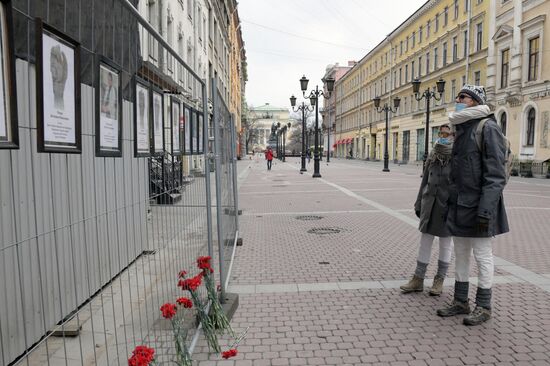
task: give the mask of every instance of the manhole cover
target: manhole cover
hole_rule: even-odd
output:
[[[343,229],[335,228],[314,228],[307,231],[307,232],[312,234],[321,235],[336,234],[341,232],[342,230]]]
[[[324,217],[321,216],[313,215],[304,215],[300,216],[297,216],[296,219],[299,220],[309,221],[312,220],[320,220]]]

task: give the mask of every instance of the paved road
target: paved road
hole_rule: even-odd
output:
[[[328,165],[322,161],[322,179],[311,179],[313,161],[307,173],[299,174],[299,159],[288,159],[287,163],[276,162],[269,173],[263,161],[241,161],[239,169],[242,178],[240,191],[241,229],[244,245],[238,249],[231,276],[230,291],[240,293],[240,306],[232,322],[237,331],[250,326],[247,338],[239,347],[239,355],[230,361],[221,361],[218,356],[196,353],[201,365],[475,365],[550,365],[550,180],[512,178],[506,189],[505,196],[512,232],[494,239],[494,251],[497,263],[494,292],[494,318],[482,326],[471,328],[464,327],[459,318],[443,319],[435,316],[435,309],[450,301],[454,270],[450,271],[444,295],[439,298],[429,297],[426,293],[402,295],[398,288],[414,271],[419,234],[412,208],[420,181],[418,166],[390,166],[391,173],[382,173],[381,164],[349,160],[334,160]],[[427,276],[431,278],[435,273],[438,250],[434,250]],[[474,298],[475,285],[469,295]],[[472,273],[474,284],[476,273],[474,269]]]

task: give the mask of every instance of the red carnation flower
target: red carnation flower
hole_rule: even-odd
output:
[[[197,264],[199,269],[206,270],[211,270],[213,273],[210,262],[211,258],[210,256],[202,256],[197,259]]]
[[[178,275],[179,278],[184,278],[187,274],[188,273],[184,270],[181,270]]]
[[[154,360],[154,356],[155,350],[146,346],[137,346],[134,350],[132,356],[128,360],[128,366],[147,366]]]
[[[193,304],[191,300],[185,297],[181,297],[176,300],[176,302],[180,305],[181,305],[185,308],[192,308]]]
[[[162,305],[160,309],[164,318],[168,319],[172,319],[174,315],[175,315],[177,311],[177,307],[175,304],[167,303],[163,305]]]
[[[222,356],[224,359],[228,359],[237,355],[238,352],[237,349],[230,349],[230,350],[222,352]]]
[[[181,280],[178,282],[178,286],[183,290],[196,291],[197,288],[201,285],[202,281],[202,277],[200,274],[196,276],[191,278]]]

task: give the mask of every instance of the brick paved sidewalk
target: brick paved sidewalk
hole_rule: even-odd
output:
[[[550,215],[550,185],[537,180],[513,179],[506,189],[505,198],[508,206],[512,232],[495,240],[496,269],[493,319],[481,326],[472,328],[463,326],[460,318],[438,318],[434,310],[450,301],[454,272],[450,271],[444,295],[440,298],[421,293],[403,296],[397,288],[411,275],[415,264],[419,236],[412,207],[420,181],[418,166],[391,166],[391,173],[381,173],[381,164],[339,160],[321,164],[322,179],[311,179],[313,163],[309,164],[307,173],[299,174],[299,159],[288,159],[287,163],[274,162],[273,171],[267,172],[263,161],[242,161],[238,170],[249,169],[240,187],[241,229],[244,245],[238,248],[231,276],[230,291],[240,293],[240,305],[232,323],[237,332],[250,327],[246,340],[240,344],[238,357],[226,361],[215,355],[208,355],[202,341],[193,357],[201,365],[501,365],[550,365],[550,249],[548,244]],[[434,246],[428,278],[433,277],[437,258],[437,245]],[[470,298],[474,296],[475,286],[471,287]]]

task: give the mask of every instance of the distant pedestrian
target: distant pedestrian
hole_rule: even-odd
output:
[[[267,161],[267,170],[271,170],[273,157],[273,152],[271,147],[268,147],[268,148],[265,153],[265,158]]]
[[[350,148],[349,153],[349,158],[352,159],[353,157],[353,150],[354,149]]]
[[[420,292],[424,290],[424,280],[427,268],[430,261],[432,245],[435,237],[439,237],[439,256],[437,272],[433,281],[429,294],[433,296],[438,296],[442,293],[444,280],[446,276],[452,253],[452,242],[451,235],[446,226],[447,204],[449,193],[449,181],[451,169],[451,155],[453,139],[449,125],[442,125],[440,129],[437,140],[426,162],[420,187],[414,207],[416,215],[420,220],[419,229],[422,233],[421,236],[416,268],[412,279],[406,284],[400,287],[403,293]]]
[[[449,114],[450,122],[457,129],[453,150],[450,194],[449,199],[448,227],[453,237],[456,261],[456,277],[454,299],[451,305],[437,311],[438,316],[446,317],[461,314],[470,314],[462,321],[466,325],[478,325],[491,318],[492,286],[494,271],[491,237],[508,232],[508,223],[502,193],[507,180],[506,161],[509,151],[507,143],[489,108],[486,104],[486,93],[482,86],[464,85],[456,98],[456,112]],[[478,267],[478,284],[476,296],[476,308],[471,314],[468,299],[469,287],[469,269],[472,250]]]
[[[307,150],[306,152],[306,156],[307,162],[309,165],[311,157],[311,153],[310,150]]]

